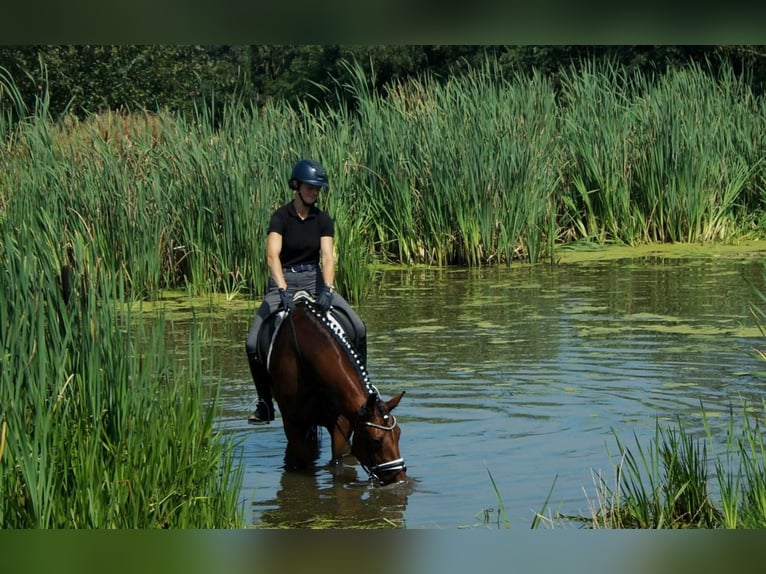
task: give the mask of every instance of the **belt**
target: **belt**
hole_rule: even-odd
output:
[[[287,273],[288,272],[297,273],[302,272],[315,271],[317,268],[317,264],[309,263],[311,264],[301,264],[289,266],[283,268],[283,272]]]

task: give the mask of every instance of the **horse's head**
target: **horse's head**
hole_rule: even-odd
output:
[[[401,431],[394,416],[391,412],[399,403],[404,393],[404,392],[385,402],[375,393],[369,395],[365,405],[361,408],[354,431],[351,448],[351,452],[371,477],[383,485],[406,480],[406,466],[399,450],[399,440]]]

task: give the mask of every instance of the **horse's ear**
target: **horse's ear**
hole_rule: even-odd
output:
[[[392,398],[385,403],[386,407],[388,411],[392,411],[399,403],[401,399],[404,395],[406,391],[402,391],[400,394]]]

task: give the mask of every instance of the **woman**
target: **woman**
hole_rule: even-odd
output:
[[[335,273],[334,246],[334,223],[330,215],[317,207],[316,202],[321,189],[329,187],[327,173],[322,165],[313,160],[303,159],[295,163],[288,183],[294,194],[292,201],[278,208],[271,216],[267,240],[267,262],[270,274],[268,291],[250,327],[246,341],[246,353],[258,396],[257,408],[247,421],[253,424],[267,423],[275,418],[267,370],[257,355],[258,334],[263,323],[271,314],[280,309],[293,310],[293,293],[303,289],[315,296],[320,307],[325,311],[332,307],[340,308],[347,314],[354,328],[356,349],[366,367],[366,326],[346,300],[333,289]]]

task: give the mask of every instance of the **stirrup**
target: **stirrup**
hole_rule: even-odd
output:
[[[275,419],[273,406],[268,405],[264,400],[259,400],[255,410],[248,418],[248,423],[253,424],[267,424]]]

